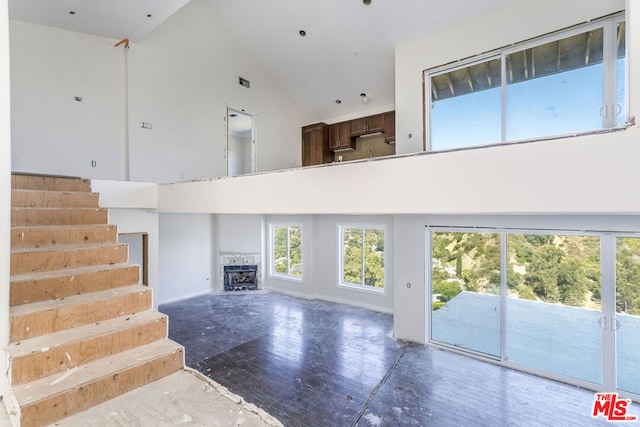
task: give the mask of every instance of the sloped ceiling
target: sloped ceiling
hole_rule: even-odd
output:
[[[218,24],[224,27],[231,38],[263,65],[312,120],[323,120],[350,115],[394,104],[394,53],[396,45],[476,15],[481,15],[518,0],[372,0],[370,5],[365,5],[362,0],[190,0],[206,2]],[[118,39],[128,37],[133,41],[140,41],[157,26],[186,4],[188,0],[10,0],[10,15],[12,19]],[[363,105],[360,93],[366,93],[371,102]],[[307,32],[305,37],[300,36],[299,30]]]

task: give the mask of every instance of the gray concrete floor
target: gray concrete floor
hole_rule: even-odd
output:
[[[228,426],[257,427],[282,427],[282,423],[268,414],[195,371],[188,369],[175,373],[146,386],[137,389],[83,412],[77,414],[55,423],[55,427],[116,427],[197,426],[217,427]],[[0,426],[10,426],[9,418],[3,404],[0,413]]]

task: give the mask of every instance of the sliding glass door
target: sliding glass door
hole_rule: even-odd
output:
[[[540,373],[600,390],[625,392],[640,396],[640,237],[625,237],[604,233],[584,233],[485,229],[427,228],[430,314],[428,318],[429,342],[491,358],[512,367]]]
[[[509,233],[506,239],[507,258],[506,339],[505,359],[513,363],[602,385],[602,330],[600,326],[601,311],[600,258],[600,237],[593,236],[549,234]]]
[[[632,237],[617,237],[616,242],[616,295],[615,299],[616,311],[615,331],[616,353],[616,366],[617,370],[616,379],[618,389],[640,395],[640,238]]]
[[[496,233],[434,231],[432,235],[432,297],[431,334],[432,340],[456,347],[496,357],[500,357],[500,293],[500,235]]]

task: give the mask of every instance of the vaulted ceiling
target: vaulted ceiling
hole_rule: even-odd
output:
[[[361,0],[191,0],[206,2],[218,24],[224,27],[232,39],[257,60],[268,71],[307,114],[315,119],[328,119],[381,108],[395,103],[394,52],[397,45],[475,15],[483,15],[509,3],[524,0],[372,0],[368,6]],[[137,43],[190,0],[10,0],[10,15],[12,19],[118,39],[126,37]],[[371,100],[368,104],[362,104],[362,92]]]

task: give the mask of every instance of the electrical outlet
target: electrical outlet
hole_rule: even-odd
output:
[[[152,129],[152,124],[149,122],[143,122],[145,121],[141,122],[141,128],[146,129]]]

